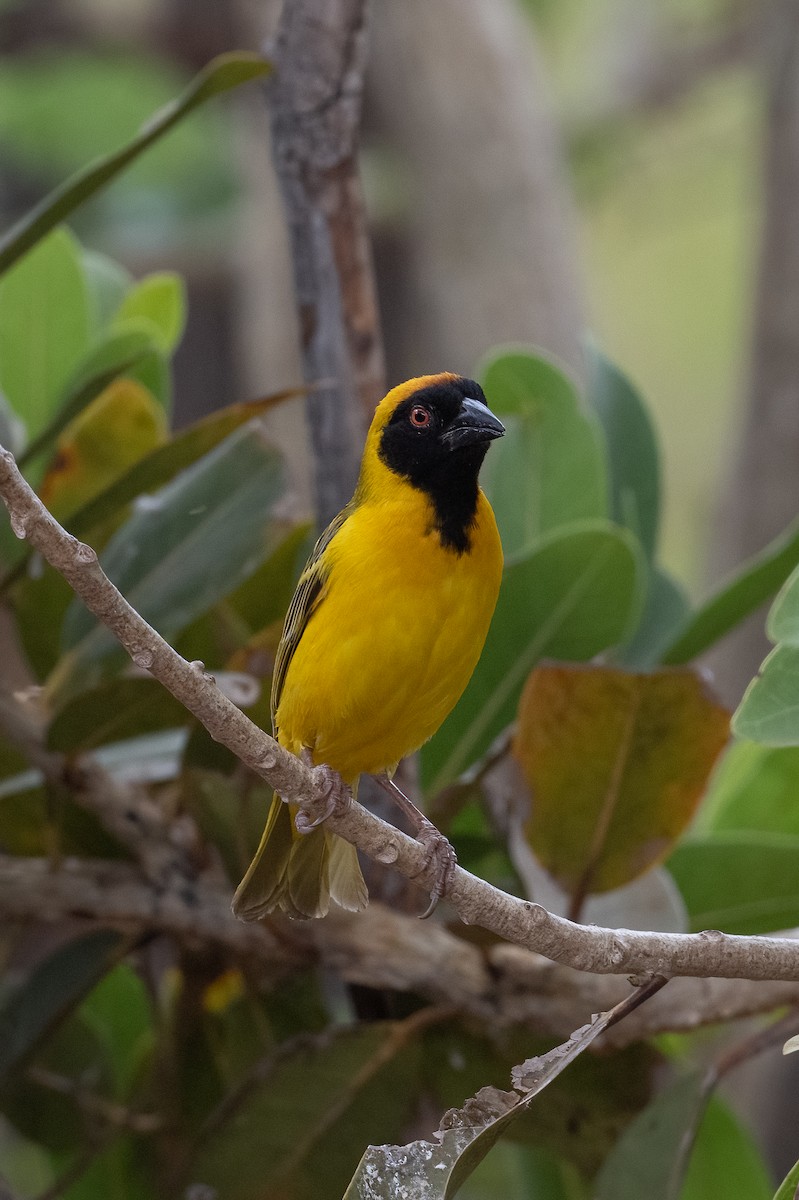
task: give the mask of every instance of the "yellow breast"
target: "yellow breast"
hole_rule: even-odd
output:
[[[480,492],[469,552],[459,554],[441,545],[429,499],[414,489],[404,486],[358,505],[325,551],[326,586],[288,667],[277,714],[281,742],[297,753],[304,746],[311,748],[315,762],[326,762],[350,782],[360,774],[391,770],[402,757],[418,748],[435,732],[463,692],[481,653],[497,598],[502,570],[502,551],[493,512]]]

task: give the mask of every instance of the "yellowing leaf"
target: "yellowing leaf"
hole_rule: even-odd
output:
[[[45,474],[40,490],[41,499],[59,520],[64,520],[121,476],[134,464],[166,440],[167,431],[163,409],[147,389],[134,380],[124,377],[115,380],[67,426],[57,442],[56,453]]]
[[[729,735],[729,713],[710,696],[701,679],[689,669],[664,669],[651,674],[636,674],[609,667],[546,665],[531,673],[522,695],[513,750],[532,795],[532,812],[525,833],[539,861],[573,897],[572,912],[578,912],[585,895],[622,886],[664,857],[692,817],[714,763]]]

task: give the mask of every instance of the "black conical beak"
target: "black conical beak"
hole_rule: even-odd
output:
[[[504,435],[505,427],[482,402],[468,397],[463,400],[460,410],[454,420],[442,434],[441,440],[448,449],[454,449],[477,443],[488,442]]]

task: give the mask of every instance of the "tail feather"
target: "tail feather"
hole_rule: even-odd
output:
[[[293,844],[292,818],[287,806],[276,795],[272,801],[262,836],[256,853],[234,895],[232,905],[233,913],[242,920],[251,921],[260,919],[280,904],[287,885],[287,872]]]
[[[287,872],[288,886],[281,902],[281,908],[294,917],[307,918],[321,917],[327,914],[330,900],[329,877],[329,859],[328,838],[322,826],[296,839],[293,845]]]
[[[368,906],[368,891],[361,870],[356,849],[353,845],[337,835],[326,833],[329,844],[329,890],[330,898],[341,907],[349,911],[361,911]]]
[[[368,904],[368,895],[355,848],[349,843],[321,826],[306,835],[299,835],[294,826],[295,806],[287,805],[276,795],[271,805],[259,847],[233,898],[232,908],[237,917],[249,921],[258,920],[278,908],[292,917],[302,919],[326,916],[331,901],[350,911],[360,911]]]

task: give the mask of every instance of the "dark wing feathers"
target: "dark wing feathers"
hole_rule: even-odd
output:
[[[289,665],[309,620],[323,593],[327,572],[322,561],[325,550],[352,512],[353,506],[352,501],[331,522],[317,541],[304,568],[288,610],[276,656],[271,693],[271,715],[274,735],[277,737],[276,714]]]

